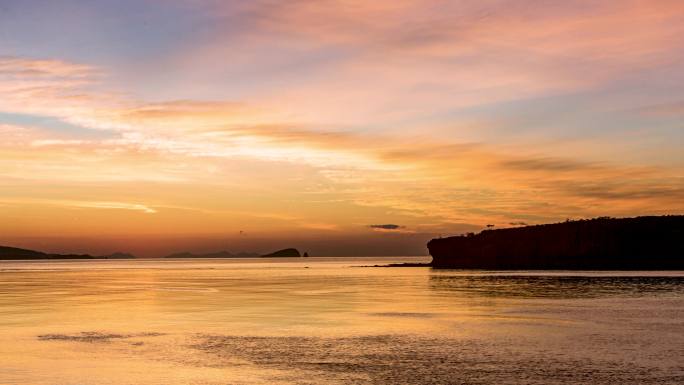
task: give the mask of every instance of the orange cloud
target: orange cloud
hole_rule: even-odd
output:
[[[9,77],[16,79],[33,79],[37,78],[50,79],[68,78],[73,81],[75,79],[91,79],[100,73],[95,68],[90,66],[52,59],[33,59],[21,57],[5,56],[0,56],[0,76]]]
[[[681,169],[604,160],[599,149],[587,157],[530,145],[512,149],[489,143],[470,143],[418,133],[432,128],[422,118],[442,110],[581,89],[667,59],[666,52],[680,26],[670,27],[681,9],[678,3],[606,3],[589,11],[562,12],[553,8],[538,11],[521,8],[490,15],[475,3],[453,14],[426,13],[424,6],[410,1],[389,4],[346,2],[329,7],[315,2],[295,3],[290,9],[266,9],[254,22],[253,35],[277,33],[299,44],[349,46],[354,52],[322,73],[335,75],[256,97],[254,101],[171,100],[151,102],[107,90],[99,80],[103,70],[64,61],[20,58],[0,58],[0,92],[3,96],[1,111],[52,117],[86,128],[110,131],[106,139],[71,138],[31,127],[7,124],[0,126],[0,180],[13,187],[12,196],[25,198],[20,207],[32,206],[37,219],[24,227],[38,226],[40,208],[48,204],[46,193],[83,211],[84,224],[73,224],[72,232],[85,231],[107,211],[115,227],[96,226],[97,231],[127,231],[125,224],[132,214],[155,213],[142,221],[135,231],[182,231],[216,233],[236,226],[250,230],[290,231],[290,227],[315,231],[363,232],[377,217],[404,224],[408,233],[429,221],[431,229],[459,224],[527,222],[532,223],[578,216],[642,214],[684,210],[684,192]],[[398,126],[393,130],[374,132],[377,124]],[[579,71],[591,64],[602,68],[589,74]],[[642,28],[625,28],[633,17]],[[545,18],[530,24],[540,11]],[[199,49],[217,50],[212,44]]]
[[[416,113],[583,90],[630,75],[634,71],[669,64],[683,47],[679,38],[684,32],[684,7],[681,2],[666,0],[647,1],[551,2],[540,3],[530,1],[498,2],[391,1],[365,2],[342,0],[303,1],[274,4],[270,2],[251,2],[238,11],[232,6],[215,4],[211,11],[229,20],[239,15],[244,28],[239,31],[218,29],[204,42],[199,42],[195,51],[183,52],[179,60],[192,67],[202,66],[209,74],[232,64],[224,59],[237,49],[241,51],[245,66],[269,66],[261,62],[271,46],[290,48],[298,59],[306,63],[306,53],[332,51],[333,59],[328,60],[299,84],[289,84],[275,96],[274,103],[283,103],[283,92],[292,103],[285,104],[291,109],[305,104],[311,117],[320,118],[329,114],[357,124],[372,116],[405,116],[409,112]],[[217,25],[232,26],[228,21]]]

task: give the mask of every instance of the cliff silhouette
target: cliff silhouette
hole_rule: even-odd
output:
[[[554,269],[589,270],[684,270],[684,215],[670,216],[649,216],[630,218],[612,218],[604,217],[586,220],[483,231],[479,233],[431,240],[427,246],[433,258],[431,265],[436,268],[477,269]]]

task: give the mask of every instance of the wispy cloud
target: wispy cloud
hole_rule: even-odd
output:
[[[231,68],[235,73],[247,73],[257,83],[287,68],[297,81],[272,86],[270,93],[277,91],[273,104],[308,110],[298,112],[309,118],[321,119],[332,115],[340,122],[360,124],[380,117],[386,122],[400,122],[408,118],[425,117],[459,108],[592,90],[607,86],[644,70],[669,66],[681,60],[681,42],[683,6],[678,1],[658,0],[649,2],[608,0],[589,3],[578,1],[557,2],[509,1],[482,2],[406,1],[383,1],[364,4],[354,1],[333,0],[313,2],[306,1],[282,4],[258,0],[241,6],[225,3],[202,3],[199,7],[210,15],[215,27],[179,58],[182,68],[202,67],[211,79]],[[289,55],[268,55],[275,48],[288,50]],[[237,58],[229,53],[241,51]],[[299,75],[298,68],[308,73]]]
[[[7,56],[0,56],[0,76],[7,77],[19,80],[26,79],[34,79],[38,78],[50,80],[66,79],[72,81],[79,79],[92,79],[100,73],[94,67],[55,59],[36,59],[23,57]]]
[[[684,101],[677,101],[679,102],[674,102],[652,105],[641,107],[636,110],[640,113],[649,116],[672,117],[679,117],[684,115]]]
[[[0,200],[3,204],[12,205],[42,205],[66,207],[77,208],[108,209],[138,211],[148,214],[152,214],[157,213],[157,210],[149,206],[143,204],[123,202],[99,201],[62,200],[26,198],[16,199],[5,199]]]
[[[69,203],[75,207],[91,208],[102,209],[109,209],[128,210],[139,211],[143,212],[147,214],[153,214],[157,212],[155,209],[141,204],[136,204],[116,202],[72,202],[74,203]]]

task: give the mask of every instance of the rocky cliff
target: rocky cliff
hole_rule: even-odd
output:
[[[630,270],[643,269],[684,269],[684,216],[651,216],[631,218],[600,218],[551,224],[492,230],[485,230],[479,233],[431,240],[428,244],[428,249],[433,257],[432,266],[436,268],[480,269],[602,269]]]

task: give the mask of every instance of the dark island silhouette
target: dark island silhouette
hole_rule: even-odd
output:
[[[297,258],[302,257],[300,253],[297,249],[293,248],[289,248],[285,249],[279,250],[269,254],[263,255],[260,257],[265,258]]]
[[[631,218],[614,218],[604,217],[558,223],[482,231],[478,234],[470,233],[465,235],[431,240],[427,246],[433,258],[431,266],[435,268],[474,269],[555,269],[584,270],[684,270],[684,216],[680,215],[665,216],[647,216]]]
[[[23,260],[46,259],[131,259],[136,257],[130,254],[117,252],[110,255],[98,256],[94,256],[87,254],[52,254],[26,249],[4,246],[0,246],[0,260]]]

